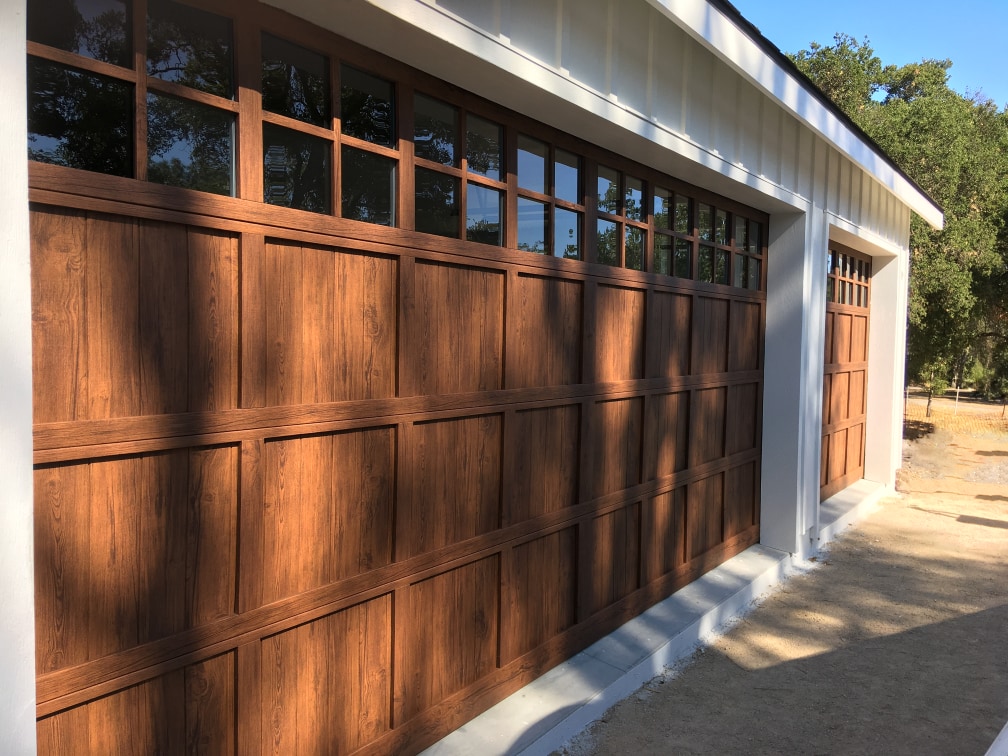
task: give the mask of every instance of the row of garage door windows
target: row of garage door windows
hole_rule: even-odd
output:
[[[514,129],[422,92],[398,92],[395,82],[262,31],[258,38],[262,125],[262,199],[267,203],[473,241],[758,290],[763,288],[763,224],[755,218],[698,199]],[[38,0],[29,4],[28,33],[29,158],[33,160],[231,196],[238,194],[236,165],[237,119],[234,30],[231,18],[169,0]],[[146,39],[133,41],[133,14],[146,13]],[[400,202],[399,191],[413,198],[408,213]],[[516,179],[509,191],[508,172]]]

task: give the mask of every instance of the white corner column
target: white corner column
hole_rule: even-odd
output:
[[[908,254],[905,250],[897,256],[873,257],[868,354],[867,405],[864,478],[891,488],[895,487],[896,472],[902,464],[902,431],[908,295]]]
[[[0,368],[0,511],[0,602],[4,617],[0,625],[0,727],[3,753],[20,755],[36,753],[35,712],[33,562],[31,291],[30,287],[26,113],[26,55],[25,0],[0,0],[4,23],[0,25],[0,99],[6,106],[0,121],[0,203],[0,353],[3,359]]]
[[[806,214],[773,215],[770,220],[767,275],[767,308],[764,377],[761,494],[761,544],[805,558],[814,552],[817,542],[825,306],[825,276],[827,245],[827,227],[824,214],[813,206]]]

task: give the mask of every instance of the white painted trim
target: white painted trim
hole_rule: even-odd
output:
[[[33,551],[33,529],[31,295],[28,203],[25,0],[0,0],[0,12],[5,20],[0,26],[0,100],[6,112],[0,120],[0,263],[0,384],[0,576],[0,604],[3,608],[3,620],[0,624],[0,723],[4,754],[32,754],[36,749]]]
[[[803,82],[781,66],[727,16],[704,0],[646,0],[682,28],[693,38],[775,102],[865,170],[936,229],[942,228],[944,221],[942,210],[894,168],[889,158],[874,148],[822,103]]]

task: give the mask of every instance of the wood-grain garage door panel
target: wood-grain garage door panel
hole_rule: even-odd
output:
[[[509,293],[508,325],[511,330],[507,342],[507,388],[541,387],[577,384],[581,377],[583,288],[583,282],[537,276],[519,275],[514,278],[514,291]]]
[[[581,411],[580,404],[518,411],[509,417],[505,455],[509,461],[507,494],[503,517],[505,526],[558,511],[577,504],[579,490]]]

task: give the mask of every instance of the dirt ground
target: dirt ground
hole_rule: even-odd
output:
[[[813,569],[788,581],[723,637],[678,668],[656,678],[613,709],[562,752],[573,756],[592,754],[984,754],[1008,719],[1008,423],[1001,418],[1002,407],[940,400],[925,419],[923,399],[910,398],[899,495],[883,501],[877,512],[835,541]]]

